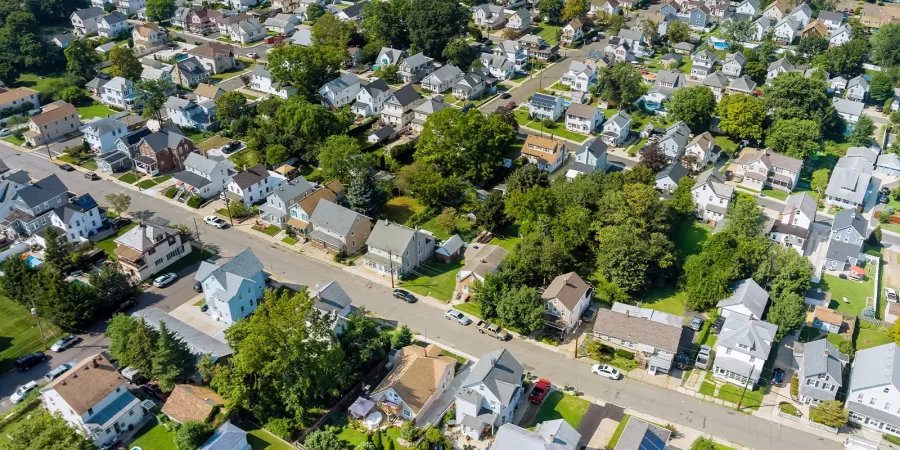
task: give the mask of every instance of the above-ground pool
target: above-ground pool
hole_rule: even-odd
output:
[[[32,254],[28,254],[25,258],[26,262],[30,268],[35,268],[42,264],[44,261],[40,258]]]
[[[189,58],[189,56],[185,53],[179,53],[174,56],[174,61],[177,62],[183,61]]]
[[[729,45],[725,42],[717,42],[713,44],[716,49],[723,50],[727,50],[729,47]]]

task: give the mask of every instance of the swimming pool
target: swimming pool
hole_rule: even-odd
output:
[[[189,58],[189,57],[187,54],[183,53],[179,53],[174,56],[174,61],[177,62],[183,61]]]
[[[724,42],[717,42],[713,44],[716,49],[723,50],[727,50],[729,47],[728,43]]]
[[[26,258],[25,257],[26,262],[30,268],[35,268],[42,264],[44,261],[40,258],[32,254],[28,254]]]

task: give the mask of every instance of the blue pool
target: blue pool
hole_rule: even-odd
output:
[[[31,254],[29,254],[26,258],[26,262],[30,268],[35,268],[42,264],[44,261],[41,259]]]
[[[184,53],[181,53],[174,56],[174,61],[177,62],[179,62],[188,59],[189,57],[188,55]]]
[[[723,50],[727,50],[729,47],[729,45],[725,42],[717,42],[713,44],[716,49]]]

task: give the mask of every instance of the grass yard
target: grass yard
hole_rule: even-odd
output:
[[[154,418],[148,423],[135,435],[135,439],[128,447],[133,448],[169,450],[176,450],[174,439],[175,433],[168,430]]]
[[[704,381],[701,385],[699,392],[704,395],[711,396],[713,396],[715,391],[715,384]]]
[[[460,238],[465,242],[470,242],[476,235],[478,230],[471,221],[464,217],[458,216],[455,221],[455,230],[449,230],[437,223],[437,215],[428,221],[422,224],[421,228],[432,232],[437,239],[442,241],[448,239],[454,234],[459,234]]]
[[[25,144],[25,140],[19,138],[14,135],[10,135],[5,138],[3,138],[4,140],[13,144],[21,146]]]
[[[681,292],[676,292],[675,286],[667,286],[653,291],[645,297],[637,300],[643,307],[680,316],[684,315],[687,297],[685,293]]]
[[[305,165],[300,168],[300,175],[307,179],[314,178],[320,175],[322,171],[317,167],[309,165]]]
[[[517,122],[521,125],[548,135],[552,138],[558,137],[578,142],[584,142],[589,136],[569,131],[565,129],[564,119],[560,119],[556,123],[558,127],[551,129],[543,126],[541,120],[533,120],[529,117],[529,113],[527,109],[520,108],[514,112]]]
[[[557,33],[561,28],[560,26],[556,26],[550,25],[546,23],[541,23],[540,25],[535,27],[531,30],[531,34],[535,34],[541,36],[548,44],[553,45],[558,44]]]
[[[247,439],[249,444],[253,450],[295,450],[297,449],[266,430],[261,428],[255,424],[245,421],[239,427],[248,433]]]
[[[52,91],[52,83],[61,82],[64,74],[60,74],[59,76],[40,76],[30,73],[22,73],[16,81],[17,82],[11,84],[11,87],[27,87],[39,91]]]
[[[424,209],[417,201],[410,197],[401,196],[395,197],[388,201],[383,209],[382,214],[383,218],[399,224],[405,224],[410,217],[423,211]]]
[[[209,78],[210,82],[214,84],[243,74],[248,72],[252,69],[253,63],[249,67],[242,69],[234,69],[224,72],[216,74],[210,74]]]
[[[274,236],[279,232],[281,231],[281,228],[277,226],[273,225],[270,225],[264,229],[260,229],[255,227],[253,229],[257,231],[261,232],[269,236]]]
[[[675,231],[674,244],[678,257],[683,260],[690,256],[700,252],[705,241],[711,237],[712,230],[700,222],[690,219],[686,219],[679,224]]]
[[[120,182],[121,181],[126,183],[133,184],[139,180],[142,176],[133,172],[128,172],[118,178]]]
[[[481,315],[480,305],[477,303],[470,301],[471,302],[461,303],[452,307],[468,315],[479,318],[483,317]]]
[[[729,383],[727,383],[720,387],[717,397],[723,400],[736,404],[740,401],[741,403],[741,407],[745,409],[757,409],[761,406],[764,394],[764,390],[760,389],[752,391],[748,388],[743,398],[743,401],[741,401],[741,395],[743,391],[743,388]]]
[[[293,245],[297,243],[298,242],[296,239],[289,237],[291,236],[287,236],[281,240],[283,242],[289,245]]]
[[[510,252],[514,250],[516,246],[522,239],[519,235],[518,229],[519,229],[518,225],[510,225],[496,234],[494,238],[488,243],[492,245],[498,245]]]
[[[5,373],[13,368],[15,359],[29,353],[46,350],[43,345],[39,329],[34,318],[30,313],[28,309],[16,303],[4,296],[0,296],[0,317],[4,318],[0,323],[0,373]],[[47,343],[52,343],[62,334],[60,330],[46,321],[42,321]]]
[[[833,333],[829,333],[828,335],[827,333],[826,340],[827,340],[833,345],[837,348],[842,342],[846,340],[842,335]]]
[[[871,329],[861,328],[858,333],[856,340],[856,350],[858,351],[882,345],[888,343],[893,342],[886,332],[875,329]]]
[[[630,419],[630,415],[625,414],[621,421],[614,432],[608,444],[607,443],[607,448],[615,448],[624,430],[627,425],[628,420]]]
[[[366,434],[350,426],[346,415],[340,415],[335,425],[341,429],[337,436],[349,448],[353,448],[368,439]],[[406,447],[401,446],[397,440],[400,436],[400,428],[392,427],[382,431],[382,435],[384,447],[387,448],[387,439],[385,439],[385,435],[394,441],[394,448],[400,450],[405,450]]]
[[[85,168],[89,170],[97,170],[97,166],[96,162],[92,159],[79,160],[66,153],[62,153],[64,154],[57,155],[55,159],[68,163],[72,165],[76,165]]]
[[[784,201],[786,200],[789,194],[783,191],[775,189],[763,189],[761,192],[762,195]]]
[[[112,235],[105,239],[94,243],[95,247],[103,250],[108,256],[113,257],[114,253],[114,249],[116,248],[115,239],[124,234],[133,228],[138,225],[136,223],[132,223],[119,229],[116,234]]]
[[[783,402],[779,403],[780,410],[784,413],[799,417],[800,413],[798,409],[792,404],[788,402]]]
[[[220,148],[232,140],[218,135],[210,138],[194,145],[200,150],[208,151],[216,148]]]
[[[529,424],[532,426],[538,423],[542,423],[549,420],[563,419],[574,428],[577,428],[590,405],[589,401],[558,391],[553,391],[546,397],[535,418],[535,424]]]
[[[414,278],[401,282],[400,286],[422,295],[429,295],[443,301],[448,301],[452,298],[455,287],[456,279],[456,275],[463,265],[462,261],[458,261],[450,263],[442,263],[434,261],[426,265],[419,267],[417,270],[418,275],[414,275]]]
[[[647,138],[643,138],[635,144],[629,147],[628,150],[628,154],[632,156],[633,156],[637,155],[640,149],[643,148],[646,143],[648,139]]]
[[[185,137],[193,142],[197,142],[205,140],[215,134],[197,129],[181,128],[185,133]]]
[[[8,415],[22,408],[28,408],[28,411],[24,413],[18,418],[5,424],[0,430],[0,448],[8,448],[10,442],[8,436],[31,420],[38,418],[42,414],[46,414],[41,407],[41,403],[39,402],[26,406],[29,400],[39,395],[35,392],[30,395],[21,403],[17,405],[9,412],[4,414],[4,416]],[[31,419],[27,418],[31,414]]]
[[[721,148],[723,152],[731,155],[735,155],[736,154],[739,143],[732,138],[727,136],[716,136],[715,139],[717,145]]]
[[[115,113],[112,109],[101,103],[94,102],[90,105],[83,106],[76,108],[82,119],[91,119],[97,117],[106,117]]]
[[[812,287],[821,287],[824,291],[829,291],[832,295],[832,301],[830,307],[842,312],[858,316],[866,305],[867,298],[873,295],[875,286],[874,275],[875,268],[873,264],[867,264],[866,268],[867,280],[862,282],[850,280],[844,280],[832,275],[824,274],[820,283]],[[844,302],[843,298],[849,299],[849,303]]]

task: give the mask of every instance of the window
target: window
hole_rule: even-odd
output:
[[[874,405],[876,400],[875,397],[872,397],[870,400],[869,405]]]
[[[889,388],[884,388],[883,391],[883,393],[887,394],[888,392],[889,394]]]
[[[889,410],[891,405],[890,403],[886,403],[884,407],[884,410]]]
[[[87,412],[89,416],[90,415],[93,415],[93,410],[92,408],[88,408]]]
[[[134,410],[132,409],[133,410],[129,410],[129,416],[132,416],[134,414]]]
[[[240,307],[242,314],[245,310],[244,306],[241,306],[241,309]]]

